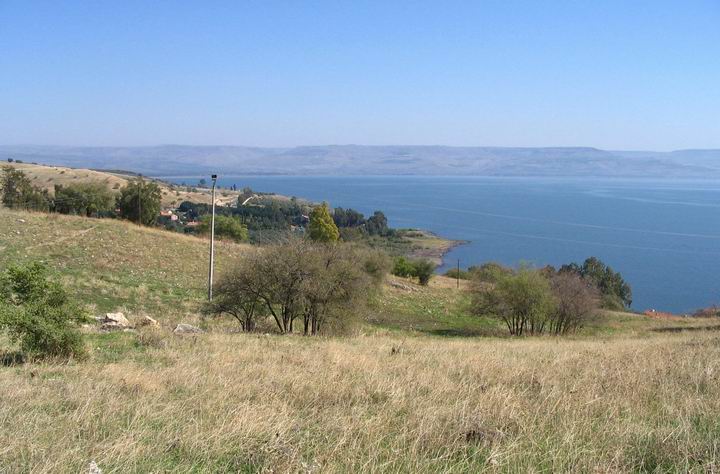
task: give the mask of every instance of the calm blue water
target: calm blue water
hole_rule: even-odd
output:
[[[392,227],[416,227],[430,230],[451,239],[468,240],[469,244],[456,248],[446,256],[446,266],[454,266],[458,258],[464,267],[492,260],[508,265],[529,262],[538,266],[584,260],[587,256],[596,256],[621,272],[634,290],[634,309],[642,310],[650,308],[675,312],[685,312],[720,302],[720,182],[701,181],[596,180],[580,179],[449,177],[227,177],[221,180],[222,185],[249,186],[255,190],[328,201],[332,206],[351,207],[367,214],[379,209],[386,213]]]

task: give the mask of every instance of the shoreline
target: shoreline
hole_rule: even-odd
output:
[[[403,237],[409,240],[413,247],[409,253],[408,257],[413,258],[423,258],[429,260],[439,267],[444,264],[444,258],[450,251],[459,246],[464,245],[469,243],[469,241],[463,240],[454,240],[448,239],[428,230],[412,228],[413,229],[398,229],[398,231],[404,233]]]

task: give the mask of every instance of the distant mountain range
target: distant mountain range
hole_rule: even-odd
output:
[[[298,175],[449,175],[615,177],[720,178],[720,150],[682,150],[670,152],[636,151],[611,151],[585,147],[518,148],[506,147],[382,146],[341,145],[270,148],[235,146],[195,146],[164,145],[140,147],[0,146],[0,160],[5,161],[9,158],[38,163],[98,169],[122,169],[153,176],[197,176],[215,172],[226,175],[275,174]]]

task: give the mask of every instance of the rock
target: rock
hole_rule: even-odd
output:
[[[120,312],[116,313],[107,313],[103,316],[96,317],[96,319],[101,326],[101,330],[111,330],[131,328],[132,327],[130,323],[123,313]]]
[[[95,461],[91,461],[89,465],[87,470],[87,474],[102,474],[102,471],[96,463]]]
[[[203,333],[204,331],[197,327],[183,323],[179,323],[173,332],[176,334],[190,334]]]
[[[389,280],[388,282],[391,287],[397,288],[402,290],[412,292],[417,290],[411,286],[408,285],[403,283],[396,280]]]
[[[146,315],[138,322],[137,326],[144,327],[158,327],[160,326],[158,322],[154,319]]]

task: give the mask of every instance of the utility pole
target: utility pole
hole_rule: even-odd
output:
[[[208,287],[208,300],[212,302],[213,292],[214,255],[214,235],[215,213],[215,195],[217,176],[218,175],[214,174],[211,176],[212,180],[212,193],[211,191],[212,206],[211,226],[210,233],[210,253],[209,264]]]
[[[142,225],[142,192],[143,184],[144,184],[142,176],[140,176],[140,179],[138,189],[138,222],[137,220],[138,225]]]
[[[458,259],[457,261],[457,265],[456,282],[456,286],[459,290],[460,274],[460,259]]]

